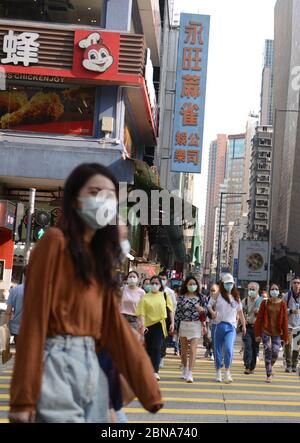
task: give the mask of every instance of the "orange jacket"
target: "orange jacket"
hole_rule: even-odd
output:
[[[259,312],[258,312],[255,324],[255,337],[261,337],[262,331],[265,330],[269,330],[270,326],[269,318],[267,314],[267,304],[272,302],[268,300],[263,300],[260,306]],[[281,338],[287,343],[289,335],[288,332],[288,316],[286,303],[282,300],[280,312],[278,320],[278,330],[279,328]]]

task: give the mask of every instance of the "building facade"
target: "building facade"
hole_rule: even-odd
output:
[[[262,76],[261,99],[261,112],[260,125],[265,126],[269,126],[273,125],[273,115],[274,111],[273,106],[274,73],[273,67],[274,65],[274,40],[265,40],[264,58]]]
[[[251,171],[249,187],[250,188],[248,222],[247,235],[250,240],[268,241],[269,227],[269,214],[270,202],[271,180],[272,145],[273,129],[271,126],[257,126],[255,134],[252,144],[251,165]]]
[[[294,84],[292,74],[295,67],[300,67],[300,0],[277,0],[275,11],[274,65],[274,106],[275,110],[274,121],[274,165],[273,174],[271,219],[273,278],[281,284],[286,285],[286,276],[290,270],[299,274],[300,240],[299,232],[300,216],[299,198],[300,182],[299,170],[300,164],[300,157],[299,153],[300,137],[299,86]]]
[[[224,182],[227,145],[227,136],[224,134],[218,134],[216,140],[213,141],[210,146],[208,173],[207,195],[206,200],[206,210],[204,234],[203,256],[202,260],[203,266],[203,279],[205,284],[208,284],[211,279],[211,275],[213,271],[214,251],[215,229],[217,215],[216,210],[219,204],[219,199],[220,185]]]
[[[4,270],[0,276],[0,289],[8,288],[12,278],[17,281],[21,272],[12,275],[13,269],[21,268],[27,217],[29,188],[36,188],[35,208],[44,210],[51,215],[51,226],[59,222],[63,183],[65,179],[73,168],[82,163],[99,162],[111,168],[119,182],[125,182],[134,186],[136,178],[136,161],[148,160],[152,155],[152,165],[157,141],[157,102],[158,84],[154,85],[155,76],[159,73],[161,30],[161,13],[159,0],[128,0],[50,1],[9,0],[0,4],[0,64],[1,74],[0,97],[0,197],[2,201],[0,223],[0,261]],[[133,256],[143,256],[146,244],[149,239],[141,226],[138,232],[129,232]],[[22,222],[16,226],[16,219]]]

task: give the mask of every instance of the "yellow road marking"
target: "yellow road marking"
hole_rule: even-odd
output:
[[[0,383],[0,389],[5,389],[10,388],[10,384],[4,384]]]
[[[9,423],[9,420],[7,419],[0,419],[0,423]]]
[[[236,383],[235,381],[231,384],[230,385],[243,387],[256,387],[260,388],[266,385],[265,384],[265,383],[262,379],[262,383]],[[278,385],[273,383],[270,387],[278,389],[288,389],[299,390],[299,394],[296,395],[300,395],[300,383],[297,385]],[[161,384],[183,384],[187,385],[186,381],[182,380],[170,381],[165,381],[161,378],[160,383]],[[213,381],[208,381],[206,382],[195,382],[192,384],[196,386],[201,385],[213,385],[215,386],[217,382]],[[228,387],[229,385],[223,382],[219,384],[223,387]],[[286,393],[289,395],[289,392]],[[253,391],[256,392],[258,391]]]
[[[9,406],[0,406],[0,411],[5,411],[9,410]]]
[[[226,389],[225,393],[228,394],[242,394],[253,395],[253,396],[257,395],[280,396],[285,396],[289,397],[291,396],[295,397],[299,397],[300,395],[299,393],[291,392],[283,392],[279,391],[275,392],[270,390],[271,391],[262,391],[256,390],[258,391],[244,390],[230,389]],[[190,388],[187,392],[187,388],[171,388],[159,387],[162,392],[185,392],[191,393],[189,392],[208,393],[216,393],[221,394],[223,390],[219,389],[196,389]]]
[[[202,398],[198,398],[176,397],[164,397],[162,401],[174,401],[178,402],[197,403],[209,403],[240,404],[263,405],[286,406],[300,406],[300,402],[278,401],[269,401],[265,400],[261,401],[259,400],[235,399],[237,400],[230,399],[222,400],[224,399]]]
[[[234,376],[234,380],[257,381],[262,380],[262,378],[267,376],[265,374],[257,375],[244,375],[240,373],[239,374],[240,376],[237,375],[232,372],[230,374]],[[169,371],[160,371],[160,376],[165,376],[169,378],[176,378],[180,381],[181,380],[182,381],[181,377],[181,373],[177,372],[178,373],[174,373]],[[205,373],[201,372],[198,373],[194,371],[192,371],[194,379],[195,378],[206,379],[210,377],[215,377],[215,374],[211,372],[209,373]],[[298,381],[298,379],[281,376],[275,374],[274,376],[274,380],[272,380],[276,382],[278,381],[294,383],[296,381]]]
[[[159,411],[159,414],[169,414],[192,415],[221,415],[246,416],[258,416],[289,417],[300,417],[300,412],[296,412],[266,411],[257,410],[255,411],[247,410],[243,411],[231,410],[227,410],[199,409],[164,409],[164,408]],[[124,408],[124,413],[149,413],[142,408]]]
[[[0,394],[0,399],[9,399],[10,398],[9,394]]]

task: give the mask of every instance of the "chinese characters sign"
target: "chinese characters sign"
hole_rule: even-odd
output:
[[[29,66],[29,64],[38,63],[38,49],[40,45],[37,41],[39,37],[39,33],[23,32],[20,34],[15,34],[13,30],[9,30],[8,34],[5,35],[3,41],[3,51],[6,55],[6,57],[1,59],[1,64],[8,64],[12,63],[16,65],[20,63],[25,66]]]
[[[173,130],[172,155],[171,171],[178,172],[201,173],[201,166],[205,103],[208,51],[210,17],[205,15],[181,14],[180,21],[180,30],[177,63],[176,91],[174,123]]]

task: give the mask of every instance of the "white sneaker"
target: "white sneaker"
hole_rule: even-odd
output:
[[[221,382],[223,381],[222,376],[221,369],[219,369],[218,371],[217,369],[216,376],[216,380],[217,382]]]
[[[163,368],[164,366],[164,359],[161,359],[159,366],[159,368]]]
[[[192,372],[190,371],[187,372],[186,382],[189,383],[193,383],[193,379]]]
[[[188,372],[188,368],[186,367],[182,367],[182,373],[181,378],[185,380],[187,379]]]
[[[154,373],[154,375],[155,379],[159,381],[160,379],[160,377],[158,373]]]
[[[210,360],[213,361],[214,361],[214,357],[213,353],[210,357]]]
[[[225,374],[224,382],[227,383],[232,383],[233,381],[232,377],[229,370],[227,370]]]

